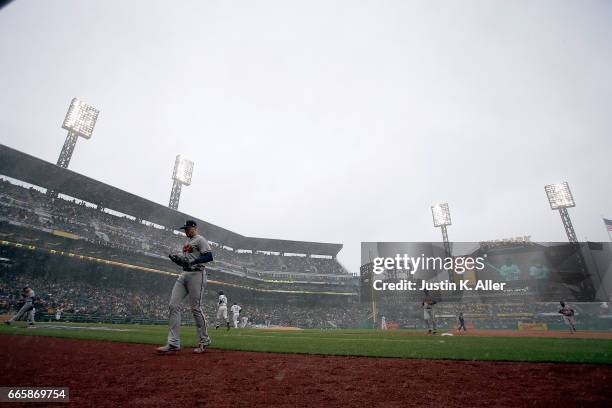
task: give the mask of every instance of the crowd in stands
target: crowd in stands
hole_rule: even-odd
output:
[[[0,220],[15,222],[28,226],[52,230],[59,230],[77,235],[95,244],[122,249],[157,257],[165,257],[181,248],[185,237],[173,231],[125,216],[120,216],[109,210],[68,199],[47,194],[34,187],[25,188],[0,177]],[[215,262],[246,273],[268,276],[272,273],[300,273],[310,275],[331,275],[350,276],[344,268],[334,259],[303,256],[291,256],[272,253],[245,251],[235,251],[213,242]]]
[[[91,320],[110,318],[128,321],[138,319],[144,319],[153,322],[167,320],[170,282],[165,292],[157,287],[145,285],[140,289],[134,289],[135,284],[120,288],[104,284],[72,279],[65,276],[35,276],[28,274],[18,274],[0,271],[0,314],[17,311],[20,303],[20,290],[27,285],[35,289],[37,315],[39,319],[52,319],[56,310],[61,309],[65,319],[73,315],[85,316]],[[356,305],[336,304],[332,307],[316,303],[300,304],[265,302],[255,302],[249,298],[233,298],[228,292],[230,304],[234,302],[239,303],[243,309],[242,315],[246,316],[253,325],[293,326],[304,328],[321,328],[354,327],[367,317],[367,312]],[[204,310],[212,325],[216,314],[216,293],[210,291],[205,295]],[[183,313],[186,321],[190,321],[190,313],[185,303]]]
[[[159,295],[143,294],[138,294],[128,289],[121,289],[110,287],[102,287],[83,282],[66,279],[48,279],[23,275],[19,275],[7,280],[5,275],[0,283],[0,308],[10,306],[16,309],[20,302],[19,292],[22,287],[29,286],[35,290],[37,312],[42,315],[46,311],[53,314],[56,309],[61,309],[63,313],[74,314],[85,314],[95,316],[116,316],[122,318],[136,314],[142,314],[154,319],[167,318],[167,301],[163,301]]]
[[[27,285],[33,288],[37,294],[35,304],[38,320],[53,320],[56,309],[62,309],[62,321],[78,318],[87,321],[138,321],[154,323],[165,323],[168,315],[168,303],[171,280],[162,285],[157,284],[151,279],[139,279],[124,287],[117,287],[115,281],[102,279],[95,283],[60,275],[36,275],[10,272],[0,269],[0,314],[14,313],[20,306],[20,289]],[[250,326],[278,326],[308,328],[344,328],[367,327],[372,326],[370,305],[343,301],[333,303],[292,303],[267,299],[263,301],[254,299],[252,295],[234,295],[231,290],[227,292],[230,304],[237,303],[243,308],[242,316],[248,317]],[[557,322],[561,320],[557,312],[559,306],[556,302],[497,304],[480,303],[440,302],[435,305],[440,327],[452,327],[459,312],[463,313],[467,321],[482,327],[515,328],[518,321],[529,322]],[[401,305],[378,304],[378,316],[384,315],[389,323],[397,323],[400,327],[419,328],[423,326],[421,303],[417,302],[407,302]],[[610,315],[609,304],[581,303],[573,306],[582,322],[586,316]],[[204,310],[209,319],[209,324],[214,325],[216,312],[216,293],[209,290],[205,297]],[[186,323],[192,319],[186,303],[183,312]],[[154,285],[142,285],[150,280]]]

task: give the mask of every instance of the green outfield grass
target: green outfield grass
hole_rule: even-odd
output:
[[[612,340],[586,339],[522,338],[509,337],[411,336],[405,330],[382,332],[371,330],[335,330],[331,331],[309,330],[290,332],[277,332],[254,329],[233,329],[227,333],[224,329],[214,330],[209,331],[213,340],[212,348],[247,351],[354,356],[495,361],[549,362],[612,364]],[[8,334],[30,336],[47,336],[78,339],[161,345],[165,343],[167,328],[163,326],[89,324],[64,324],[39,324],[33,329],[27,329],[24,325],[0,326],[0,334]],[[196,345],[195,331],[193,327],[183,327],[183,347],[192,347]],[[129,329],[123,332],[115,331],[91,330],[97,328]],[[84,326],[88,329],[76,329],[75,326]],[[57,325],[71,327],[59,329]]]

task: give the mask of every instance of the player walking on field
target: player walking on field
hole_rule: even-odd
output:
[[[385,316],[382,316],[381,319],[381,325],[380,329],[382,330],[386,330],[388,329]]]
[[[236,329],[238,328],[238,323],[240,312],[242,309],[240,306],[235,303],[234,302],[232,306],[230,309],[232,313],[233,324]]]
[[[424,319],[427,325],[428,330],[428,334],[437,334],[437,328],[436,323],[434,306],[436,302],[428,296],[422,302],[423,313]]]
[[[462,328],[464,331],[468,331],[466,329],[465,323],[464,316],[462,312],[459,312],[457,319],[458,322],[457,331],[460,332]]]
[[[188,296],[191,311],[195,321],[199,345],[193,352],[198,354],[203,353],[210,344],[211,340],[207,332],[207,324],[202,308],[202,299],[206,281],[206,272],[203,264],[213,260],[211,247],[206,239],[198,234],[196,221],[188,220],[180,229],[184,230],[188,240],[184,245],[181,253],[168,255],[172,261],[183,268],[183,272],[177,279],[173,288],[169,304],[169,331],[166,345],[157,349],[160,354],[172,353],[180,350],[180,335],[181,321],[180,304]]]
[[[568,306],[566,306],[564,302],[560,302],[561,308],[558,313],[562,314],[564,323],[569,327],[570,331],[572,334],[576,332],[574,314],[575,316],[575,311]]]
[[[224,319],[226,324],[227,330],[230,331],[230,324],[228,318],[228,311],[227,307],[228,301],[226,296],[225,296],[223,291],[219,291],[218,304],[218,308],[216,318],[216,324],[215,328],[217,329],[221,326],[219,323],[220,319]]]
[[[34,305],[35,293],[31,287],[27,286],[22,289],[21,296],[24,301],[23,305],[17,313],[11,318],[4,323],[9,326],[12,322],[22,319],[27,314],[29,322],[29,326],[34,326],[34,322],[35,310]]]

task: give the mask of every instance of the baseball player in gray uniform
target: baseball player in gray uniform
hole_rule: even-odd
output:
[[[35,310],[34,305],[35,293],[31,287],[27,286],[22,289],[21,295],[24,300],[24,304],[16,314],[10,319],[4,322],[6,325],[10,325],[13,322],[21,319],[27,314],[29,322],[29,326],[34,326],[34,322]]]
[[[574,319],[575,312],[571,307],[567,306],[564,302],[560,302],[561,308],[558,313],[562,315],[564,323],[568,326],[571,334],[575,333],[576,332],[575,323],[575,317]]]
[[[191,311],[194,317],[199,343],[193,353],[202,354],[211,343],[207,330],[207,325],[202,306],[202,299],[206,281],[206,272],[203,264],[213,261],[211,246],[207,240],[198,234],[196,221],[189,220],[179,229],[184,229],[188,240],[183,246],[182,253],[168,255],[172,261],[183,268],[183,272],[177,279],[173,288],[169,304],[169,331],[166,345],[158,348],[158,353],[165,354],[180,351],[180,333],[181,323],[180,304],[188,296]]]
[[[463,328],[464,332],[467,331],[465,324],[464,316],[462,312],[459,312],[458,316],[457,317],[457,323],[458,323],[457,327],[457,331],[461,331]]]
[[[230,309],[232,313],[232,317],[234,328],[238,329],[239,325],[238,323],[240,312],[242,309],[241,307],[234,302],[231,308]]]
[[[230,324],[228,318],[228,310],[227,308],[228,300],[226,296],[223,291],[219,291],[218,304],[218,308],[216,318],[216,322],[215,329],[218,329],[220,327],[219,320],[224,319],[228,332],[230,329]]]
[[[428,334],[437,334],[437,329],[435,313],[434,306],[436,302],[428,296],[426,296],[422,303],[423,313],[424,319],[427,325],[428,330]],[[433,332],[432,330],[433,327]]]

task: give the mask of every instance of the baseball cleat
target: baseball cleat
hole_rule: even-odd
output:
[[[3,322],[8,326],[10,326],[11,322],[7,320],[8,321]]]
[[[201,354],[205,352],[207,348],[212,342],[210,339],[208,342],[200,342],[198,346],[198,347],[193,350],[193,353],[197,354]]]
[[[157,350],[158,354],[167,354],[174,353],[180,351],[180,347],[173,346],[168,344],[169,345],[161,346],[163,347],[158,347]]]

